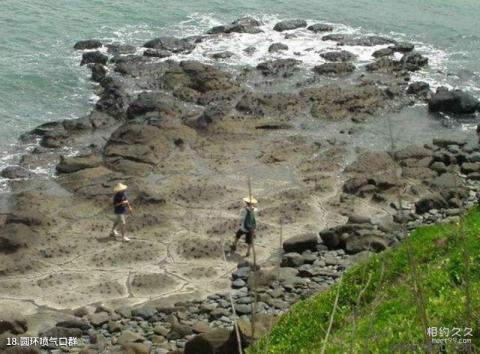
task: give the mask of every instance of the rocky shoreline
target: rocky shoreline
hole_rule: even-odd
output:
[[[245,18],[211,29],[206,35],[185,38],[159,37],[138,48],[130,45],[104,45],[96,39],[76,43],[75,50],[83,50],[81,65],[88,65],[100,91],[95,108],[87,117],[44,124],[23,136],[22,140],[40,140],[39,147],[23,157],[19,165],[2,171],[2,176],[10,179],[9,212],[1,216],[0,233],[0,309],[0,339],[28,336],[81,338],[79,347],[42,349],[47,352],[100,353],[198,353],[236,353],[236,340],[228,288],[232,293],[244,347],[253,340],[249,320],[252,310],[252,274],[256,274],[258,296],[255,338],[265,332],[292,304],[332,285],[350,265],[371,253],[395,246],[406,236],[400,227],[413,228],[421,224],[454,221],[463,209],[475,204],[480,176],[480,150],[471,137],[437,138],[426,144],[399,147],[395,152],[357,150],[345,138],[358,134],[366,124],[416,103],[427,103],[431,113],[472,115],[480,109],[479,101],[468,93],[440,88],[434,93],[425,82],[410,82],[411,73],[428,66],[428,58],[414,51],[414,45],[379,36],[354,36],[338,33],[329,24],[309,24],[302,20],[280,22],[272,29],[285,35],[286,40],[305,30],[332,42],[333,48],[318,54],[319,64],[306,69],[299,56],[262,61],[256,67],[237,69],[190,60],[176,61],[169,57],[192,53],[205,41],[238,34],[255,35],[264,32],[263,24],[252,18]],[[259,269],[253,273],[251,263],[232,253],[223,261],[224,248],[237,225],[237,213],[248,175],[262,204],[258,246]],[[129,226],[135,237],[129,245],[108,238],[111,188],[117,181],[127,182],[136,211]],[[346,45],[371,48],[372,61],[365,65],[355,64],[356,55],[343,49]],[[56,165],[57,178],[40,178],[29,171],[42,165]],[[270,53],[288,52],[288,44],[274,42],[267,48]],[[79,150],[78,156],[62,156],[62,148],[69,146]],[[222,61],[232,53],[215,52],[211,58]],[[401,193],[405,210],[399,211],[397,194]]]

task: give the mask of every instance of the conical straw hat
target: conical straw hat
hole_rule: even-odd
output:
[[[117,183],[113,188],[113,192],[117,193],[118,192],[125,191],[128,187],[125,185],[121,183]]]
[[[246,198],[243,198],[243,201],[246,203],[253,204],[257,204],[258,202],[255,198],[251,197],[252,198],[248,197],[244,197]]]

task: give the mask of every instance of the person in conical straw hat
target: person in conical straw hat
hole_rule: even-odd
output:
[[[258,210],[254,207],[258,202],[255,198],[251,197],[245,197],[242,201],[246,204],[242,209],[240,215],[240,226],[235,235],[234,242],[231,247],[232,251],[236,250],[239,239],[245,234],[245,241],[248,246],[246,257],[249,257],[252,246],[253,240],[255,236],[256,227],[256,223],[255,214]]]
[[[114,237],[121,235],[123,240],[128,242],[131,239],[126,236],[126,218],[127,212],[132,212],[133,210],[129,202],[126,194],[126,190],[128,189],[127,185],[121,183],[117,183],[113,188],[114,195],[113,200],[115,219],[110,235]],[[117,229],[120,226],[120,234]]]

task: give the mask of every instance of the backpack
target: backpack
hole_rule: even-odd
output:
[[[256,226],[256,222],[254,213],[251,209],[247,208],[246,207],[247,213],[245,217],[244,224],[245,229],[249,231],[255,230]]]

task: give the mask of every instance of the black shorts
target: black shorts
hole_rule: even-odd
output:
[[[236,233],[236,237],[237,239],[241,238],[242,235],[245,235],[245,242],[250,245],[251,243],[252,245],[253,238],[254,236],[253,231],[244,231],[240,229],[238,229],[238,231]]]

